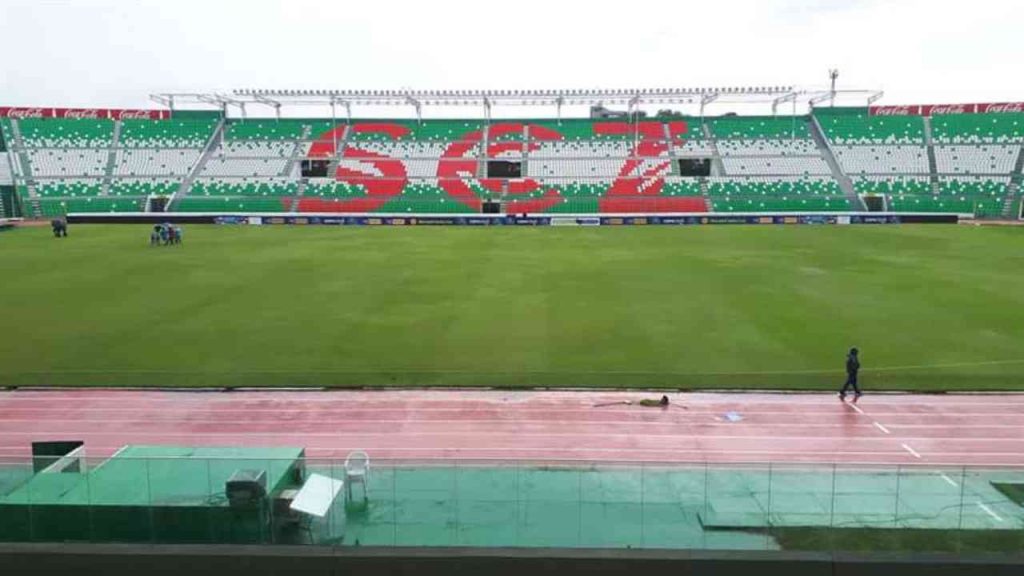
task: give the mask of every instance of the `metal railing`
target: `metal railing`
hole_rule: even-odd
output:
[[[297,491],[313,474],[345,481],[346,469],[342,459],[178,458],[88,458],[76,463],[35,461],[9,457],[0,457],[0,541],[40,541],[303,544],[325,546],[441,546],[782,550],[883,550],[957,552],[966,550],[1021,553],[1024,549],[1024,469],[861,465],[601,463],[557,460],[372,460],[367,483],[343,487],[321,517],[290,509]],[[239,502],[228,496],[226,481],[238,470],[263,471],[267,479],[266,496]]]

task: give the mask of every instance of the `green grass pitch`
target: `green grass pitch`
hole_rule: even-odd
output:
[[[834,389],[841,384],[844,354],[852,344],[862,348],[863,384],[869,389],[940,390],[1024,390],[1024,229],[943,226],[855,227],[385,228],[186,226],[184,247],[148,247],[148,226],[79,225],[66,240],[51,239],[48,229],[22,229],[0,233],[0,385],[187,386],[438,386]]]

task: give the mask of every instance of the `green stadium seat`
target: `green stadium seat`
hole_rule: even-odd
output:
[[[264,196],[293,196],[297,194],[299,185],[298,180],[283,178],[236,178],[234,179],[197,179],[193,182],[189,195],[194,196],[232,196],[241,197]]]
[[[866,112],[855,114],[842,113],[836,114],[821,111],[814,114],[827,137],[836,144],[863,145],[876,144],[924,144],[924,124],[922,118],[915,116],[871,116]]]
[[[933,138],[936,142],[949,144],[966,143],[970,144],[989,143],[1021,143],[1024,139],[1024,114],[1017,113],[997,114],[971,114],[937,115],[932,118],[932,130]]]
[[[90,197],[92,198],[77,198],[43,199],[39,201],[43,217],[53,217],[71,213],[107,213],[140,212],[145,209],[145,199],[131,198]]]
[[[39,196],[51,198],[66,197],[73,197],[96,196],[100,195],[102,188],[104,182],[100,179],[94,179],[90,180],[43,180],[38,182],[36,186],[36,190]]]
[[[24,146],[32,148],[108,148],[112,145],[114,122],[106,119],[41,118],[25,118],[19,120],[19,126]]]
[[[737,116],[710,119],[706,121],[717,139],[759,140],[772,139],[778,140],[793,139],[806,139],[811,137],[807,123],[801,117],[746,117]]]
[[[308,129],[309,139],[314,139],[332,129],[332,122],[322,120],[298,120],[294,119],[264,120],[236,120],[227,124],[225,130],[225,141],[267,141],[300,140]]]
[[[172,209],[177,212],[200,213],[235,212],[268,213],[276,213],[287,212],[290,208],[293,199],[286,197],[193,197],[189,196],[181,199]]]
[[[843,195],[838,185],[833,179],[817,178],[801,178],[779,179],[760,177],[756,178],[709,178],[708,193],[711,199],[712,210],[716,212],[783,212],[796,211],[803,212],[818,211],[831,212],[852,210],[849,202]]]
[[[122,128],[119,141],[120,145],[127,148],[203,148],[209,140],[217,123],[217,120],[156,120],[131,119],[122,121]]]
[[[879,178],[860,178],[854,179],[854,188],[858,194],[881,195],[897,194],[902,195],[908,194],[912,195],[931,194],[931,180],[926,177],[881,177]]]
[[[181,185],[181,180],[169,179],[118,179],[112,181],[109,192],[113,196],[145,196],[158,195],[167,196],[175,194]]]

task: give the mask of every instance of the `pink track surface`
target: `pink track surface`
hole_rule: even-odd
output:
[[[841,403],[834,395],[728,394],[673,394],[670,409],[635,406],[637,400],[659,395],[630,392],[375,391],[301,392],[182,392],[91,390],[69,391],[23,391],[0,392],[0,456],[26,457],[32,440],[85,440],[89,457],[107,456],[126,444],[303,446],[310,458],[338,458],[355,449],[366,449],[376,459],[416,459],[584,460],[600,463],[646,462],[797,463],[1024,466],[1024,395],[945,396],[868,395],[856,406]],[[733,411],[743,417],[740,422],[729,422],[725,415]]]

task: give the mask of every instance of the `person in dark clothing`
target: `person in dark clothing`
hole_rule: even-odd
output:
[[[54,237],[67,237],[67,225],[65,221],[61,218],[51,220],[51,226],[53,231]]]
[[[846,365],[847,379],[839,394],[840,399],[844,401],[848,391],[852,390],[854,393],[854,403],[863,395],[858,384],[858,375],[860,367],[859,352],[858,348],[852,348],[847,356]]]
[[[640,405],[646,407],[669,407],[669,398],[666,396],[662,396],[661,400],[644,399],[639,402]]]

